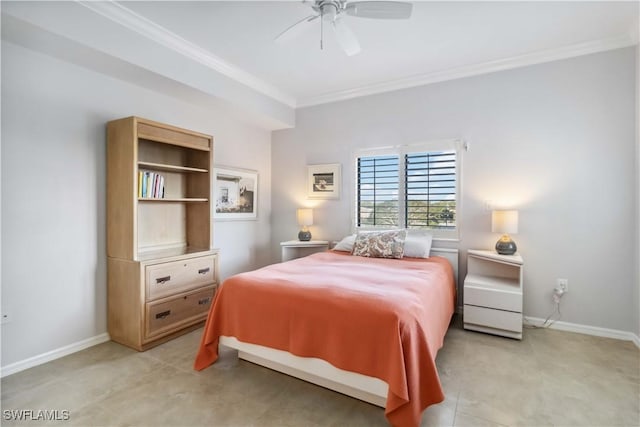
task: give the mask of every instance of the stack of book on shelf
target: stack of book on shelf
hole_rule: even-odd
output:
[[[165,192],[164,176],[153,172],[145,171],[139,171],[138,177],[139,179],[138,184],[138,197],[143,198],[164,198]]]

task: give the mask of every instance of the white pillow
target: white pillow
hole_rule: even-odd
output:
[[[428,233],[421,233],[413,232],[409,231],[404,244],[404,257],[423,258],[428,258],[430,254],[430,251],[432,243],[432,235]]]
[[[338,251],[352,252],[354,243],[356,238],[356,234],[354,234],[344,238],[333,247],[333,250]]]

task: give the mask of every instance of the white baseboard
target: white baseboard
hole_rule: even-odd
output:
[[[598,327],[578,324],[560,321],[555,321],[549,328],[563,331],[574,332],[589,335],[631,341],[640,349],[640,337],[632,332],[623,331]],[[540,324],[544,323],[544,319],[535,317],[525,316],[524,318],[532,324]]]
[[[104,333],[45,353],[33,357],[4,366],[0,367],[0,377],[4,377],[48,362],[102,343],[109,341],[110,337],[108,333]]]

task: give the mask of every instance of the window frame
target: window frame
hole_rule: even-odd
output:
[[[454,151],[456,156],[455,162],[456,180],[455,202],[456,208],[455,225],[454,229],[422,228],[411,228],[411,230],[428,230],[433,236],[434,240],[451,241],[460,241],[460,220],[462,216],[462,169],[463,151],[467,151],[467,144],[461,139],[444,139],[411,144],[358,150],[354,153],[353,160],[354,195],[352,199],[352,220],[354,231],[361,230],[403,228],[406,223],[406,200],[407,196],[406,179],[406,170],[405,155],[413,153],[448,151]],[[398,156],[398,223],[399,227],[387,226],[358,226],[358,159],[362,157],[375,157],[378,156]]]

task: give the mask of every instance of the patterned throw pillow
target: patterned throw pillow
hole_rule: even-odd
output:
[[[406,230],[392,230],[394,231],[372,232],[364,232],[357,235],[353,248],[352,254],[357,256],[381,258],[402,258],[404,251],[404,243],[406,236]]]

